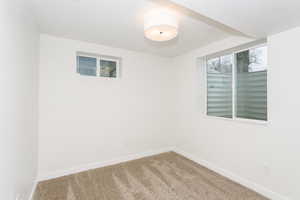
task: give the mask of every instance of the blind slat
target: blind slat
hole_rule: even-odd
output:
[[[77,73],[82,74],[80,75],[95,76],[97,75],[97,62],[96,58],[87,57],[81,56],[77,56]]]

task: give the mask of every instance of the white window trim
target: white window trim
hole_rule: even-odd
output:
[[[248,48],[244,48],[240,50],[231,52],[232,53],[224,53],[224,55],[233,55],[234,61],[233,59],[234,65],[232,71],[233,75],[232,76],[232,102],[233,100],[232,107],[232,118],[227,118],[223,117],[213,116],[207,114],[207,105],[208,101],[207,94],[208,91],[207,86],[207,59],[204,57],[200,58],[204,60],[203,63],[204,70],[203,71],[204,81],[205,99],[204,104],[205,102],[205,108],[204,112],[205,118],[210,119],[215,119],[227,121],[232,121],[236,122],[254,124],[263,125],[267,126],[270,122],[270,118],[269,107],[270,104],[269,99],[269,63],[268,61],[267,76],[267,116],[268,116],[266,121],[262,120],[249,119],[236,117],[235,109],[236,101],[236,80],[235,82],[236,74],[236,55],[237,53],[252,49],[261,47],[265,46],[269,47],[267,43],[260,43],[262,44],[255,45]]]
[[[76,54],[76,58],[78,56],[83,56],[93,58],[95,58],[97,62],[96,75],[95,77],[105,79],[119,79],[120,77],[120,62],[121,58],[119,58],[111,56],[99,55],[87,53],[81,52],[77,52]],[[116,77],[104,77],[100,76],[100,72],[101,68],[100,64],[100,60],[111,61],[116,62]],[[93,76],[88,76],[91,77]]]

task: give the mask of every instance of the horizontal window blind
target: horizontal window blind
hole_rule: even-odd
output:
[[[207,72],[206,76],[207,82],[207,115],[228,118],[241,118],[267,121],[268,117],[267,96],[267,45],[260,43],[265,40],[260,40],[238,47],[211,55],[206,58],[206,66]],[[245,47],[249,47],[246,49],[241,49]]]
[[[267,120],[267,56],[267,47],[264,46],[243,51],[236,54],[236,66],[237,70],[236,77],[236,116],[240,118],[252,119],[259,120]]]
[[[223,117],[230,118],[232,117],[232,74],[226,74],[208,73],[207,76],[207,114],[213,116]]]
[[[82,75],[92,76],[96,76],[97,74],[97,60],[96,58],[81,56],[77,56],[77,73],[78,73]]]
[[[228,118],[232,118],[232,70],[233,60],[231,54],[226,56],[219,57],[207,61],[207,115]]]
[[[238,73],[237,78],[237,96],[236,103],[237,101],[236,113],[237,117],[251,119],[263,120],[267,120],[267,71],[258,71],[260,72],[242,73]]]

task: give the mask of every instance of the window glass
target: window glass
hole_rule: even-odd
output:
[[[117,63],[116,61],[104,60],[100,60],[100,76],[103,77],[109,77],[116,78],[117,68]]]
[[[224,56],[208,60],[207,63],[207,115],[228,118],[232,118],[232,78],[233,56],[231,55]]]
[[[77,56],[77,73],[78,73],[82,75],[92,76],[96,76],[97,74],[97,60],[96,58],[81,56]]]
[[[236,117],[241,118],[261,120],[267,120],[267,47],[260,47],[240,52],[236,54],[236,90]]]

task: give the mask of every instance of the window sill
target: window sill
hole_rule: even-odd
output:
[[[268,121],[256,120],[240,118],[228,118],[213,116],[205,115],[205,118],[208,119],[214,119],[226,121],[242,123],[247,124],[253,124],[267,126],[269,123],[269,119]]]

